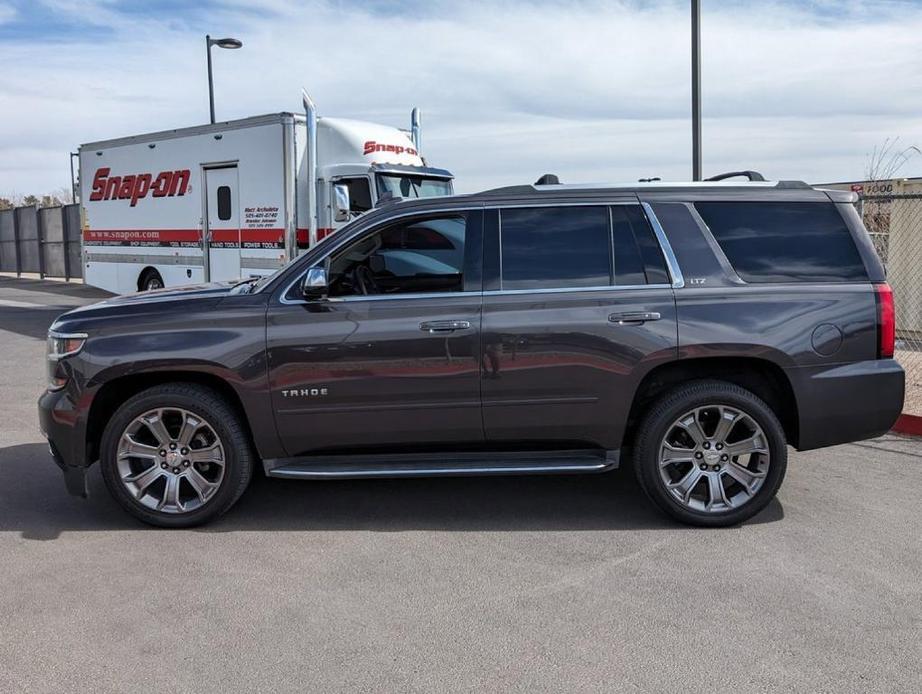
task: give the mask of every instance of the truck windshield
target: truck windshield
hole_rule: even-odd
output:
[[[450,179],[428,178],[419,176],[396,174],[377,174],[378,197],[382,197],[386,193],[391,193],[394,197],[407,198],[417,198],[443,196],[452,194],[452,185]]]

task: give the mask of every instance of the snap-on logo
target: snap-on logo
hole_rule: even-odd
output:
[[[364,142],[364,150],[363,154],[366,155],[378,152],[391,152],[399,155],[405,153],[416,156],[418,154],[415,148],[398,145],[380,143],[372,140]]]
[[[105,167],[97,170],[93,179],[91,201],[122,199],[130,200],[130,206],[135,207],[138,200],[146,197],[150,193],[153,197],[182,196],[189,190],[190,170],[163,171],[155,176],[149,173],[132,174],[121,176],[109,176],[111,168]]]

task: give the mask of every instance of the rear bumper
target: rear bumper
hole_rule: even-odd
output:
[[[904,399],[905,373],[895,360],[885,359],[860,362],[828,368],[807,367],[788,370],[788,374],[797,397],[798,415],[798,439],[795,446],[800,450],[806,450],[866,439],[882,435],[891,429],[901,413]]]
[[[82,421],[78,416],[78,409],[66,390],[60,391],[45,391],[39,399],[38,407],[40,427],[48,442],[51,455],[55,463],[64,473],[65,484],[69,493],[83,497],[87,497],[86,480],[86,468],[88,464],[86,458],[85,433]]]

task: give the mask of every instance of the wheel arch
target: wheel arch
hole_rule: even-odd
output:
[[[199,371],[165,370],[123,375],[112,379],[103,384],[95,394],[87,418],[86,440],[87,450],[87,461],[95,461],[99,458],[102,435],[108,421],[121,404],[138,393],[152,387],[169,383],[184,383],[205,386],[219,393],[236,412],[255,450],[259,448],[240,396],[228,382],[217,375]]]
[[[151,274],[155,274],[160,277],[161,281],[165,286],[162,275],[156,267],[148,265],[142,269],[137,278],[137,288],[139,292],[143,290],[143,286],[147,277]]]
[[[797,401],[790,379],[779,365],[769,360],[752,357],[700,357],[668,362],[651,369],[643,378],[636,389],[627,424],[625,444],[631,445],[637,424],[654,401],[660,396],[678,385],[697,380],[720,380],[735,384],[752,392],[766,402],[781,422],[787,441],[796,448],[799,444],[799,419]]]

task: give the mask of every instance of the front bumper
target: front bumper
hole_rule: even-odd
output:
[[[807,450],[877,437],[890,430],[901,413],[904,399],[905,373],[894,359],[881,359],[828,367],[807,367],[792,369],[787,371],[797,399],[798,415],[798,450]]]
[[[68,493],[85,498],[88,494],[86,483],[86,469],[88,464],[86,456],[85,430],[76,405],[66,389],[59,391],[45,391],[39,399],[38,406],[40,427],[48,442],[52,458],[64,474],[65,483]]]

